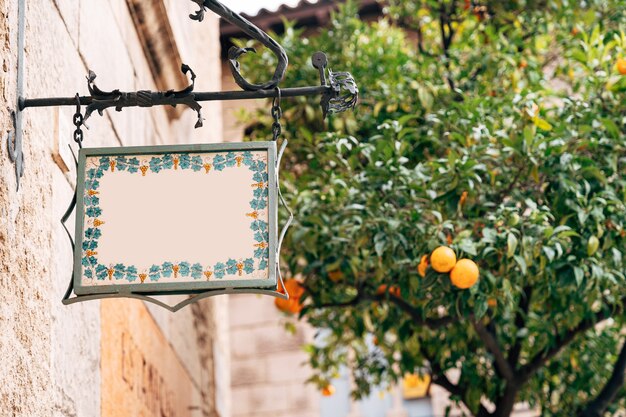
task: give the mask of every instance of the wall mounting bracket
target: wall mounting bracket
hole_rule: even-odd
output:
[[[25,0],[18,0],[18,21],[17,44],[18,48],[17,57],[17,104],[15,108],[12,112],[12,118],[13,124],[12,128],[7,135],[7,148],[10,161],[14,163],[15,167],[16,181],[16,190],[19,190],[20,180],[24,173],[24,159],[22,142],[22,120],[23,116],[20,103],[22,99],[24,88],[24,56],[25,34]]]

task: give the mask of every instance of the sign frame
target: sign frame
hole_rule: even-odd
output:
[[[220,293],[271,290],[276,291],[280,277],[278,269],[278,200],[277,153],[276,142],[258,142],[172,145],[96,148],[83,148],[79,151],[77,180],[75,235],[73,285],[75,294],[80,297],[91,296],[133,296],[199,294],[210,292],[222,292]],[[83,285],[83,242],[85,229],[86,163],[88,157],[142,156],[172,154],[196,154],[238,151],[258,151],[267,152],[268,194],[268,251],[268,278],[264,279],[255,278],[238,280],[199,280],[195,282],[176,282],[158,283],[148,282],[125,284],[95,285]]]

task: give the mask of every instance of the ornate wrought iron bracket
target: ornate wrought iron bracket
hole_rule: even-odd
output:
[[[181,69],[184,74],[190,73],[191,83],[187,88],[180,91],[154,92],[147,90],[126,93],[115,90],[108,92],[103,91],[97,87],[95,83],[96,75],[93,71],[89,71],[88,79],[88,88],[91,95],[91,101],[87,106],[85,116],[85,120],[89,118],[95,110],[102,116],[103,112],[106,108],[114,107],[117,111],[121,111],[125,107],[151,107],[157,105],[170,105],[175,107],[179,104],[186,105],[197,112],[198,118],[195,127],[198,128],[202,126],[203,119],[201,115],[201,105],[195,100],[194,90],[196,75],[188,66],[183,64]]]
[[[229,64],[234,79],[243,91],[194,92],[196,74],[187,65],[182,66],[183,73],[189,74],[191,82],[188,87],[180,91],[156,91],[144,90],[133,92],[123,92],[119,90],[103,91],[95,85],[96,74],[90,70],[87,78],[90,95],[78,97],[79,104],[87,107],[85,120],[96,110],[101,116],[106,108],[115,108],[118,112],[127,107],[148,107],[164,105],[174,106],[185,105],[197,112],[198,117],[195,127],[202,127],[201,102],[209,101],[239,100],[272,98],[277,96],[276,88],[284,77],[288,63],[288,57],[281,45],[252,23],[216,0],[190,0],[199,6],[199,10],[189,17],[194,20],[202,21],[207,10],[211,10],[224,19],[237,26],[245,33],[271,50],[277,56],[277,63],[272,78],[265,83],[257,84],[247,81],[241,73],[238,59],[241,55],[254,50],[249,48],[232,48],[229,52]],[[325,53],[317,52],[313,57],[313,65],[320,73],[320,86],[315,86],[280,89],[283,98],[320,95],[324,117],[332,113],[338,113],[354,108],[358,99],[358,88],[353,77],[348,72],[334,72],[327,68],[328,62]],[[18,186],[24,170],[22,147],[22,111],[29,107],[76,106],[76,97],[38,98],[25,98],[23,94],[24,12],[24,0],[19,0],[18,61],[18,103],[14,118],[14,131],[9,133],[7,140],[10,159],[15,163]]]
[[[154,92],[149,90],[142,90],[135,92],[123,92],[119,90],[103,91],[95,84],[96,74],[91,70],[87,78],[90,96],[83,96],[79,97],[80,104],[87,106],[85,120],[96,110],[101,116],[106,108],[115,108],[118,112],[127,107],[149,107],[163,105],[175,106],[179,105],[185,105],[196,111],[198,115],[197,127],[202,127],[201,107],[200,102],[207,101],[222,101],[272,98],[277,96],[276,88],[266,89],[235,91],[205,92],[194,92],[195,73],[187,66],[183,64],[182,69],[183,73],[190,74],[191,83],[186,89],[179,91]],[[335,73],[328,69],[326,55],[320,51],[313,55],[313,64],[319,71],[322,84],[318,86],[301,87],[281,89],[281,97],[286,98],[304,96],[322,96],[321,103],[324,115],[342,112],[351,109],[356,105],[358,98],[358,88],[352,76],[345,72]],[[19,105],[20,111],[30,107],[66,106],[76,106],[76,97],[57,97],[55,98],[20,98]]]

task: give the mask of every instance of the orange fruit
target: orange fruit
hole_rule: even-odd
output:
[[[498,307],[497,306],[497,299],[493,298],[489,298],[487,302],[488,306],[492,308]]]
[[[518,65],[520,69],[524,69],[528,66],[528,62],[524,59],[522,58]]]
[[[326,386],[321,390],[322,395],[326,397],[329,397],[335,394],[336,390],[334,386],[330,384]]]
[[[283,288],[279,281],[278,291],[282,293],[286,293],[290,296],[289,300],[277,298],[275,300],[275,306],[283,312],[290,314],[299,314],[303,307],[299,300],[304,293],[304,289],[300,283],[294,279],[290,280],[286,281]]]
[[[331,281],[335,282],[335,283],[340,281],[344,276],[343,272],[339,270],[334,270],[336,271],[332,271],[328,272],[328,276]]]
[[[450,273],[450,277],[452,284],[458,288],[463,289],[467,289],[473,286],[477,282],[479,275],[479,270],[477,265],[472,260],[466,259],[460,259],[456,264]]]
[[[626,75],[626,58],[618,58],[617,61],[616,65],[618,72],[622,75]]]
[[[422,256],[422,257],[418,266],[418,272],[420,276],[425,277],[428,266],[429,266],[428,257],[427,255]]]
[[[401,295],[400,288],[396,286],[391,286],[389,289],[389,293],[399,298],[400,298]],[[376,295],[384,295],[387,291],[388,286],[384,284],[383,284],[378,287],[378,288],[376,292]]]
[[[454,251],[450,248],[445,246],[440,246],[432,252],[430,257],[430,261],[432,268],[436,271],[440,273],[446,273],[451,271],[454,267],[456,263],[456,255]]]

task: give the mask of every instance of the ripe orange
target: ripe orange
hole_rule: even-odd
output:
[[[497,306],[497,299],[495,298],[489,298],[487,302],[488,306],[492,308],[498,307]]]
[[[622,75],[626,75],[626,58],[618,58],[617,61],[616,65],[618,72]]]
[[[344,275],[342,271],[340,270],[334,270],[336,271],[332,271],[328,272],[328,276],[330,280],[336,283],[343,279]]]
[[[428,257],[429,256],[426,255],[422,256],[422,257],[418,266],[418,272],[420,276],[425,277],[427,269],[429,265]]]
[[[460,259],[456,264],[450,273],[450,278],[453,285],[461,289],[467,289],[473,286],[477,282],[479,275],[479,270],[477,265],[472,260],[466,259]]]
[[[389,289],[389,293],[399,298],[401,297],[401,292],[399,287],[395,286],[391,286]],[[376,292],[376,295],[384,295],[387,291],[388,286],[384,284],[383,284],[378,287],[378,288]]]
[[[285,292],[290,296],[290,300],[286,300],[278,298],[275,299],[275,306],[283,312],[290,314],[299,314],[303,307],[299,300],[304,293],[304,289],[300,283],[296,279],[292,279],[285,282],[285,287],[283,288],[279,281],[279,286],[278,291],[282,293]]]
[[[440,273],[446,273],[452,270],[456,263],[456,255],[454,251],[450,248],[445,246],[440,246],[431,253],[430,259],[431,265],[434,270]]]
[[[520,69],[524,69],[528,66],[528,62],[523,58],[522,58],[519,63],[518,65]]]
[[[321,392],[323,396],[328,397],[329,397],[335,394],[336,390],[334,386],[330,384],[323,388]]]

